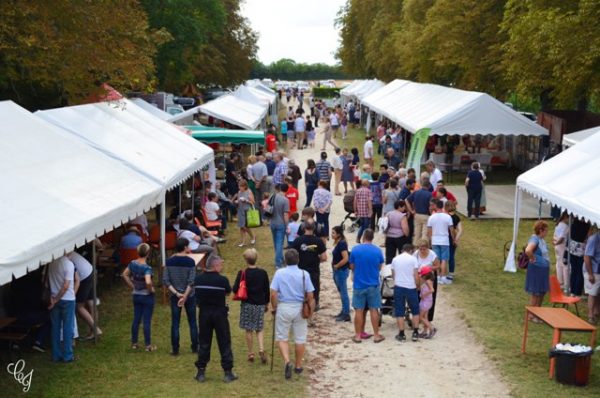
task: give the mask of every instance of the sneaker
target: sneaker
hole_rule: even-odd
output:
[[[418,334],[419,338],[427,338],[428,335],[429,337],[429,333],[423,332]]]
[[[454,275],[453,273],[449,273],[446,277],[447,279],[452,280],[453,280],[454,276]]]
[[[292,375],[293,366],[292,363],[288,362],[285,366],[284,373],[285,379],[291,379]]]
[[[195,380],[201,383],[204,383],[206,380],[205,373],[205,369],[198,369],[197,374],[195,377]]]
[[[399,333],[399,334],[395,336],[395,338],[397,341],[404,342],[406,341],[406,335],[403,333]]]
[[[438,285],[446,285],[447,283],[446,279],[444,277],[438,276]]]
[[[351,322],[351,318],[350,315],[346,314],[342,315],[340,315],[335,318],[335,321],[338,322]]]
[[[419,334],[417,330],[414,330],[412,334],[412,340],[413,342],[417,342],[419,338]]]
[[[239,377],[230,370],[231,371],[225,371],[224,377],[224,381],[225,383],[229,383],[234,381],[238,379]]]
[[[36,351],[41,353],[45,353],[45,350],[40,343],[37,342],[32,345],[32,349]]]
[[[294,373],[298,375],[302,374],[303,370],[303,367],[299,367],[301,368],[294,368]]]
[[[448,278],[449,277],[443,277],[444,283],[442,284],[448,285],[453,283],[453,280]]]

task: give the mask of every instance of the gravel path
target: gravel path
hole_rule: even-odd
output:
[[[328,245],[328,262],[321,265],[321,309],[315,316],[316,327],[310,330],[306,364],[310,380],[309,395],[317,397],[383,397],[401,394],[416,397],[509,397],[509,390],[499,376],[499,372],[488,359],[461,317],[461,311],[452,302],[447,293],[453,286],[441,286],[437,297],[435,325],[438,331],[434,339],[402,343],[395,341],[394,337],[397,332],[394,319],[385,315],[381,331],[387,340],[376,345],[370,339],[358,345],[351,341],[353,330],[353,323],[336,323],[332,317],[339,312],[341,306],[338,294],[332,279],[331,265],[331,241]],[[323,135],[317,134],[316,149],[292,150],[287,154],[304,171],[307,159],[318,159]],[[342,196],[335,196],[330,217],[330,226],[341,222],[346,214],[343,208]],[[305,203],[304,180],[300,180],[300,196],[299,205]],[[352,246],[356,239],[356,233],[346,233],[348,243]],[[376,244],[383,243],[383,235],[376,234]],[[328,154],[330,159],[335,153],[330,148]],[[338,137],[337,144],[343,147],[343,141]],[[372,330],[368,322],[367,331]]]

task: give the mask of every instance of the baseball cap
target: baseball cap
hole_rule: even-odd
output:
[[[419,275],[422,276],[426,275],[432,272],[432,268],[429,266],[423,266],[419,271]]]

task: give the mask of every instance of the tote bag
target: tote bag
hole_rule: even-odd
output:
[[[253,207],[246,211],[246,226],[249,228],[255,228],[260,226],[260,214],[258,209],[256,209],[253,205]]]
[[[233,300],[239,301],[243,301],[247,300],[247,288],[246,284],[245,271],[242,271],[241,278],[239,285],[239,287],[236,293],[233,298]]]

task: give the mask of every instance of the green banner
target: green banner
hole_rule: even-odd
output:
[[[410,150],[407,158],[406,165],[407,169],[410,168],[415,168],[417,179],[420,172],[421,159],[431,130],[430,128],[424,128],[417,131],[412,138]]]

